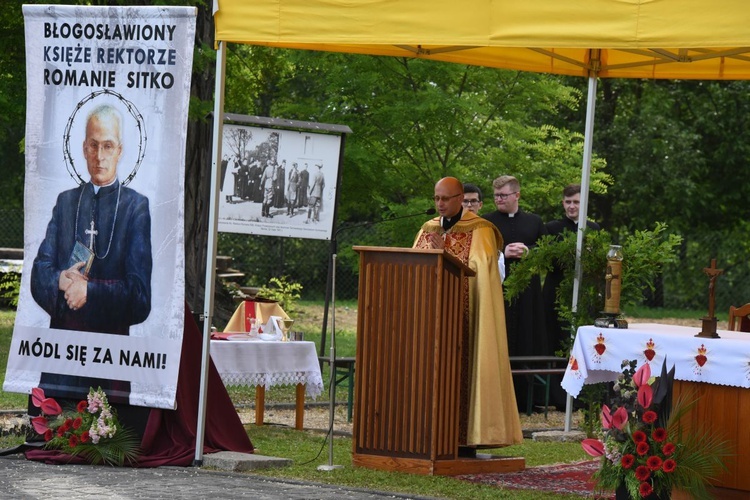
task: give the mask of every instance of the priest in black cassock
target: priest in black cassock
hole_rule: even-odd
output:
[[[548,233],[541,218],[537,215],[522,211],[519,207],[520,191],[520,183],[515,177],[508,175],[498,177],[493,182],[494,200],[497,210],[483,216],[499,229],[504,241],[504,252],[506,271],[506,278],[510,276],[513,264],[517,262],[534,247],[541,236]],[[505,301],[509,356],[550,355],[546,332],[544,304],[542,298],[541,282],[538,276],[533,276],[527,289],[511,301]],[[525,380],[519,378],[515,380],[516,397],[519,409],[526,410],[528,401],[528,386]]]
[[[117,165],[122,153],[122,116],[116,108],[103,104],[92,111],[86,120],[86,135],[82,146],[91,180],[59,195],[43,241],[40,246],[31,271],[31,290],[33,298],[50,316],[50,328],[123,335],[128,335],[130,326],[145,321],[150,314],[152,261],[151,244],[151,223],[148,198],[122,185],[117,176]],[[68,375],[42,373],[40,385],[49,396],[78,398],[100,385],[112,402],[128,402],[130,382],[94,379]]]
[[[564,277],[564,271],[565,263],[554,263],[552,268],[545,278],[542,292],[545,306],[549,349],[553,352],[560,349],[564,341],[570,337],[569,325],[565,324],[559,317],[556,307],[556,298],[557,290]],[[561,238],[565,231],[577,233],[579,215],[581,186],[577,184],[570,184],[563,189],[562,205],[566,215],[560,219],[548,222],[546,226],[548,234]],[[556,383],[552,383],[551,398],[554,404],[559,408],[565,407],[566,393]],[[599,224],[592,221],[586,221],[587,230],[600,230]],[[575,262],[570,262],[567,267],[573,267]],[[556,376],[552,379],[559,382],[560,378]]]

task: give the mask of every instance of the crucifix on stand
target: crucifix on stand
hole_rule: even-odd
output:
[[[627,321],[621,317],[620,306],[620,298],[622,282],[622,268],[623,258],[622,247],[618,245],[611,245],[607,255],[607,266],[605,272],[605,302],[603,312],[604,316],[599,318],[595,319],[594,324],[598,327],[607,328],[612,327],[624,329],[628,328]]]
[[[613,280],[617,292],[619,292],[619,286],[621,277],[617,270],[613,269],[613,265],[608,264],[605,276],[605,284],[606,282],[605,291],[606,292],[605,299],[605,313],[619,313],[619,304],[612,304],[613,300]]]
[[[717,330],[717,319],[715,316],[715,288],[717,277],[723,273],[723,269],[716,269],[716,260],[715,258],[711,260],[711,267],[704,268],[703,271],[709,278],[708,297],[708,315],[702,319],[703,330],[695,337],[720,338],[716,332]]]

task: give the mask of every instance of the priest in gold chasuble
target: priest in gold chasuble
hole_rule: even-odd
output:
[[[457,178],[446,177],[436,183],[434,201],[440,216],[424,223],[414,242],[413,248],[444,248],[477,273],[475,277],[467,278],[468,301],[464,304],[468,330],[463,337],[466,341],[462,356],[468,360],[468,376],[463,377],[460,417],[460,436],[462,445],[481,447],[495,447],[516,444],[522,442],[522,433],[516,402],[508,354],[503,295],[498,266],[498,249],[502,247],[502,236],[493,224],[462,208],[463,186]]]

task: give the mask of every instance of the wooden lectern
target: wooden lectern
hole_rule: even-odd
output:
[[[443,250],[355,246],[354,250],[360,253],[358,314],[353,439],[353,465],[372,468],[431,475],[453,475],[484,472],[506,472],[524,469],[524,459],[495,457],[471,458],[459,457],[459,406],[461,398],[461,378],[467,376],[466,367],[461,366],[462,337],[464,329],[465,278],[474,275],[473,271]]]

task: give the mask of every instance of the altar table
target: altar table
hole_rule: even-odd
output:
[[[708,430],[719,433],[735,447],[736,456],[726,464],[729,471],[722,473],[714,485],[746,492],[750,491],[750,440],[746,423],[750,403],[750,333],[718,330],[719,339],[694,337],[702,328],[657,324],[631,324],[628,329],[601,328],[593,326],[579,327],[562,384],[563,388],[572,396],[577,397],[584,384],[614,381],[622,371],[621,363],[625,360],[637,360],[639,367],[646,363],[650,363],[652,376],[658,376],[666,358],[668,370],[675,366],[674,400],[679,394],[689,392],[698,402],[691,408],[682,422],[690,426],[702,426]]]
[[[323,382],[314,342],[295,341],[290,342],[253,340],[251,341],[211,340],[210,354],[225,386],[240,385],[256,387],[256,425],[263,425],[265,396],[266,389],[278,385],[296,385],[296,409],[295,428],[299,430],[303,429],[305,395],[315,398],[323,391]]]

